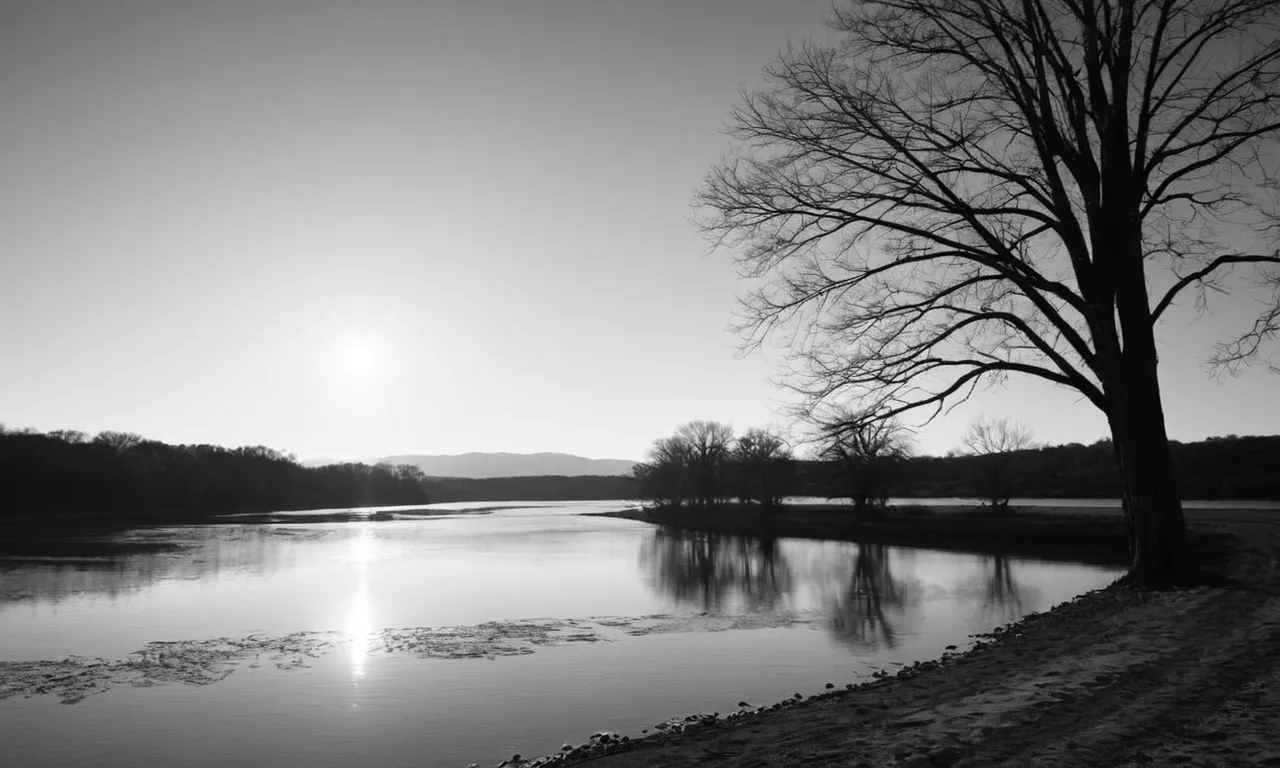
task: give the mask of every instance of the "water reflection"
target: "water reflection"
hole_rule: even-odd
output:
[[[907,602],[908,590],[904,582],[895,576],[889,548],[882,544],[859,544],[853,559],[852,570],[846,587],[835,602],[831,624],[833,633],[838,640],[855,646],[875,648],[894,648],[896,643],[895,619],[900,619],[901,610]]]
[[[648,568],[651,585],[680,604],[692,605],[707,611],[769,611],[781,606],[793,588],[792,571],[775,538],[763,538],[684,530],[662,525],[642,547],[641,562]]]
[[[641,549],[641,561],[648,569],[651,586],[678,604],[716,612],[763,612],[784,609],[796,610],[817,609],[830,616],[828,625],[839,642],[862,647],[894,647],[896,627],[909,592],[906,582],[894,575],[890,547],[874,544],[831,543],[826,547],[800,544],[795,557],[786,553],[775,538],[741,536],[659,527]]]
[[[283,526],[218,526],[146,529],[118,536],[118,543],[137,546],[141,551],[114,556],[105,545],[103,555],[77,558],[10,558],[0,564],[0,604],[36,600],[51,604],[87,595],[103,596],[114,602],[120,597],[133,595],[160,582],[173,579],[196,581],[237,573],[267,575],[292,566],[298,550],[292,544],[298,539],[317,540],[326,534],[320,531],[305,531]]]
[[[294,765],[407,764],[426,748],[434,765],[496,764],[516,752],[555,751],[564,737],[605,729],[634,733],[676,711],[716,711],[728,702],[776,700],[798,690],[818,690],[835,670],[857,671],[935,655],[943,646],[992,627],[981,619],[983,605],[1020,604],[1022,611],[1038,611],[1114,579],[1119,570],[958,554],[796,539],[768,540],[655,530],[635,522],[532,510],[445,519],[258,526],[193,526],[174,532],[182,551],[70,563],[16,559],[0,564],[0,660],[57,660],[71,654],[119,660],[153,640],[201,640],[335,630],[352,643],[306,671],[244,670],[213,687],[121,691],[95,703],[63,707],[43,697],[3,700],[4,757],[14,765],[253,765],[288,742]],[[500,619],[628,617],[696,610],[796,612],[804,621],[779,628],[633,638],[620,632],[616,642],[578,645],[489,661],[414,662],[408,653],[370,655],[370,632],[390,627],[462,627]]]
[[[370,680],[372,633],[387,627],[471,625],[502,618],[632,616],[671,612],[766,613],[820,628],[830,643],[863,650],[906,649],[933,631],[957,639],[1044,608],[1108,581],[1105,569],[995,557],[817,540],[775,539],[685,531],[569,514],[520,510],[510,513],[428,520],[254,525],[218,525],[137,531],[122,535],[124,540],[163,540],[168,550],[111,555],[121,549],[112,543],[99,556],[75,561],[27,558],[0,562],[0,658],[34,660],[70,654],[120,657],[155,639],[283,634],[302,629],[341,632],[349,643],[350,661],[343,665],[344,680]]]
[[[358,535],[350,540],[345,559],[354,566],[356,573],[356,592],[347,620],[345,633],[350,644],[352,677],[356,682],[367,676],[365,666],[370,647],[371,636],[375,629],[372,618],[372,607],[369,591],[369,563],[377,559],[377,545],[374,532],[369,523],[363,523]]]
[[[935,553],[923,557],[913,550],[872,543],[822,542],[751,537],[659,527],[641,546],[641,565],[647,572],[650,587],[679,606],[717,612],[820,611],[832,638],[843,645],[866,650],[899,648],[902,634],[917,631],[927,612],[957,606],[975,631],[1013,621],[1041,602],[1038,591],[1021,584],[1015,573],[1015,562],[1005,555],[987,556]]]
[[[1013,621],[1026,613],[1023,606],[1026,589],[1015,576],[1014,566],[1009,557],[1003,555],[985,556],[983,562],[982,591],[983,598],[981,614],[985,623],[1002,624]]]

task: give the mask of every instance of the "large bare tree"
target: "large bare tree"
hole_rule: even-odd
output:
[[[766,70],[769,86],[747,95],[731,117],[739,148],[710,173],[699,197],[705,229],[735,253],[755,288],[743,305],[748,347],[780,329],[790,332],[800,375],[793,383],[811,407],[836,400],[871,403],[873,420],[917,412],[925,419],[985,381],[1024,373],[1076,391],[1107,415],[1123,480],[1124,507],[1132,529],[1133,578],[1152,586],[1172,582],[1186,569],[1185,523],[1176,493],[1160,395],[1154,326],[1178,298],[1216,286],[1232,269],[1258,282],[1264,302],[1257,324],[1218,349],[1215,361],[1227,367],[1250,361],[1280,326],[1280,259],[1274,251],[1276,139],[1280,127],[1280,0],[886,0],[842,5],[832,17],[837,43],[792,47]]]

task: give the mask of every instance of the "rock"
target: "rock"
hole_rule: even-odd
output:
[[[828,690],[836,688],[834,684],[830,682],[829,682],[825,684],[825,688]]]
[[[927,755],[917,753],[910,756],[902,763],[905,768],[932,768],[932,763]]]
[[[957,648],[957,646],[953,644],[945,646],[945,650],[949,650],[949,651],[958,649]]]

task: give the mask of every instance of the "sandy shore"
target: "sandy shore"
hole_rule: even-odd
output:
[[[755,709],[730,717],[706,718],[684,731],[588,748],[537,762],[547,765],[589,765],[593,768],[845,766],[864,768],[899,765],[920,768],[931,766],[1280,766],[1280,608],[1280,513],[1252,510],[1189,512],[1194,542],[1213,572],[1205,580],[1215,585],[1155,594],[1113,585],[1001,629],[968,652],[925,663],[853,689]]]

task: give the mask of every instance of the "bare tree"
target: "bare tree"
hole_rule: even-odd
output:
[[[843,480],[846,494],[854,504],[855,515],[885,509],[900,464],[910,453],[909,437],[906,429],[895,419],[867,420],[852,412],[841,410],[835,418],[824,421],[820,427],[823,444],[819,456],[837,467]]]
[[[660,506],[679,506],[683,505],[714,506],[720,504],[729,491],[728,470],[731,447],[734,439],[732,427],[716,422],[699,420],[686,423],[678,428],[673,435],[655,441],[646,462],[636,466],[633,472],[640,481],[642,495]]]
[[[987,502],[993,510],[1007,511],[1012,493],[1012,479],[1010,469],[1010,454],[1032,447],[1033,432],[1024,425],[1006,418],[990,419],[983,417],[970,424],[963,441],[970,451],[981,458],[981,485]]]
[[[792,450],[785,440],[776,433],[760,428],[750,428],[734,442],[731,458],[736,477],[739,495],[743,502],[752,501],[757,503],[767,512],[776,510],[792,485],[795,468]]]
[[[695,420],[687,423],[678,428],[675,435],[688,446],[690,467],[693,490],[693,497],[700,506],[716,506],[726,497],[728,489],[726,470],[734,435],[730,426],[714,421]]]
[[[641,497],[659,506],[678,507],[687,501],[692,503],[692,489],[689,480],[691,461],[691,449],[687,442],[677,435],[655,440],[646,461],[635,466],[633,472],[639,481]]]
[[[699,197],[708,234],[737,252],[743,274],[758,281],[740,319],[748,348],[777,330],[791,333],[799,378],[791,382],[810,407],[851,398],[871,403],[866,421],[917,413],[926,420],[976,387],[1015,374],[1034,376],[1078,392],[1108,417],[1122,479],[1134,579],[1154,587],[1180,578],[1186,566],[1185,523],[1175,486],[1160,394],[1153,327],[1180,296],[1203,297],[1234,269],[1252,275],[1267,298],[1257,324],[1217,350],[1215,363],[1229,368],[1254,359],[1280,322],[1280,257],[1275,249],[1276,136],[1280,133],[1280,0],[885,0],[853,3],[833,15],[839,43],[793,47],[766,70],[771,86],[745,97],[731,121],[741,148],[710,173]]]

